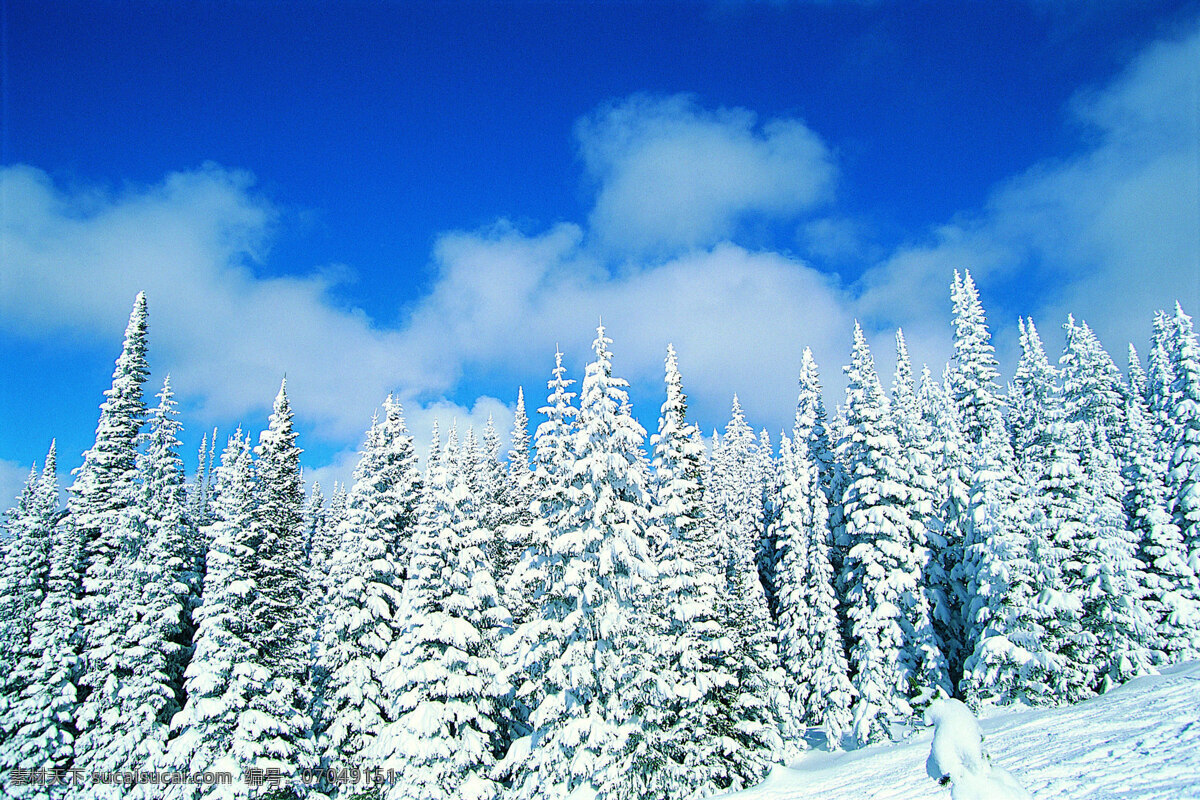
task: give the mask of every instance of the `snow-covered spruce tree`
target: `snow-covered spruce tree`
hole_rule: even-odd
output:
[[[714,457],[713,487],[719,524],[724,528],[724,534],[730,548],[729,561],[726,566],[733,581],[733,570],[744,568],[757,570],[757,561],[764,515],[762,491],[764,479],[757,438],[747,422],[736,394],[732,401],[731,417],[720,440],[720,453]]]
[[[647,551],[647,470],[641,450],[645,432],[629,414],[624,380],[613,377],[608,339],[600,326],[593,348],[597,359],[588,365],[582,387],[578,427],[571,448],[576,458],[567,472],[567,514],[550,532],[547,562],[547,587],[533,624],[538,650],[532,659],[548,658],[535,672],[541,699],[529,718],[533,731],[529,756],[515,780],[513,795],[518,798],[560,798],[582,787],[602,799],[634,795],[647,776],[622,768],[624,754],[637,746],[642,726],[635,712],[654,676],[646,671],[648,651],[637,616],[645,597],[645,581],[654,575]]]
[[[1155,463],[1157,447],[1151,420],[1143,395],[1134,390],[1127,399],[1125,413],[1129,454],[1125,475],[1128,492],[1125,499],[1125,509],[1138,545],[1138,558],[1145,566],[1145,590],[1144,605],[1155,628],[1153,655],[1158,666],[1200,656],[1200,583],[1188,563],[1187,550],[1179,530],[1168,511],[1167,490]]]
[[[724,623],[735,641],[734,664],[745,707],[742,713],[752,715],[761,722],[765,743],[774,735],[782,735],[776,746],[799,747],[797,721],[801,711],[791,708],[777,651],[776,631],[759,571],[757,558],[762,537],[761,527],[765,518],[763,500],[763,462],[755,435],[747,424],[739,402],[735,395],[730,419],[723,436],[715,443],[710,482],[710,514],[718,530],[717,545],[724,550],[726,585],[729,600]],[[761,761],[749,760],[741,769],[740,775],[750,783],[760,780]],[[783,750],[775,750],[774,757],[782,756]]]
[[[51,564],[51,545],[57,507],[56,451],[52,443],[41,474],[32,468],[15,506],[7,512],[7,538],[0,542],[0,784],[10,787],[9,773],[13,768],[24,767],[26,761],[41,762],[44,756],[37,752],[37,744],[29,740],[25,725],[39,720],[41,703],[25,704],[23,698],[28,694],[40,694],[43,688],[36,684],[41,656],[32,623],[48,593]]]
[[[793,444],[804,442],[810,458],[818,469],[821,487],[826,496],[826,500],[830,501],[834,458],[820,380],[819,370],[810,348],[805,347],[802,357],[797,405],[792,437]]]
[[[959,645],[955,640],[940,641],[933,624],[932,609],[934,605],[943,606],[947,603],[942,593],[949,577],[940,574],[941,560],[934,559],[930,544],[936,530],[934,499],[936,487],[930,430],[919,406],[910,358],[902,330],[896,333],[897,360],[890,410],[900,448],[902,469],[905,475],[908,492],[907,506],[914,523],[914,535],[910,545],[918,565],[918,584],[904,596],[905,628],[905,657],[919,687],[925,687],[914,695],[914,705],[919,711],[932,697],[932,692],[939,687],[948,692],[952,686],[945,650],[959,651]]]
[[[80,697],[76,722],[80,732],[75,747],[73,766],[87,771],[123,769],[130,754],[123,744],[124,723],[120,692],[132,669],[128,635],[135,625],[140,604],[140,587],[136,585],[134,564],[141,546],[142,521],[138,507],[137,455],[146,411],[142,388],[149,374],[147,359],[147,310],[145,294],[138,294],[125,333],[122,351],[116,362],[111,388],[105,392],[93,447],[86,452],[69,491],[70,524],[74,525],[83,542],[85,563],[80,611],[81,654]]]
[[[309,585],[304,554],[304,499],[293,418],[284,380],[276,397],[266,431],[261,432],[258,452],[254,515],[259,541],[250,578],[254,584],[249,607],[250,639],[256,647],[255,662],[264,681],[250,697],[249,711],[241,716],[233,753],[244,766],[279,770],[284,784],[299,792],[299,771],[316,765],[311,733],[310,698],[307,682],[310,659],[311,614],[314,595]]]
[[[993,651],[980,650],[1006,642],[1006,614],[1001,608],[1010,589],[1014,559],[1020,559],[1027,549],[1019,514],[1015,512],[1020,491],[1013,465],[1013,454],[1003,416],[1003,402],[999,392],[997,364],[982,305],[969,272],[961,279],[956,271],[952,287],[954,342],[953,356],[944,380],[948,392],[954,399],[961,426],[965,456],[964,484],[968,487],[968,506],[961,522],[963,537],[963,556],[952,578],[966,587],[963,607],[965,640],[962,692],[973,700],[990,666]]]
[[[1174,417],[1178,399],[1173,353],[1176,348],[1176,328],[1173,318],[1160,309],[1154,316],[1152,338],[1148,361],[1145,396],[1157,442],[1157,458],[1163,479],[1167,481],[1167,473],[1181,432]]]
[[[1085,517],[1073,556],[1084,565],[1078,573],[1083,610],[1083,628],[1095,643],[1098,672],[1092,690],[1102,690],[1149,670],[1152,624],[1141,602],[1146,581],[1141,563],[1136,559],[1135,535],[1130,531],[1123,504],[1126,490],[1111,437],[1124,435],[1123,389],[1119,372],[1086,323],[1077,327],[1069,316],[1066,326],[1066,346],[1059,365],[1063,376],[1064,404],[1067,421],[1075,427],[1077,451],[1084,478],[1082,486]]]
[[[847,368],[846,435],[838,445],[848,478],[844,496],[845,537],[849,545],[840,579],[846,599],[850,638],[850,661],[857,698],[854,707],[853,733],[859,743],[878,741],[890,736],[890,723],[911,715],[909,700],[935,688],[921,685],[908,654],[906,596],[917,591],[920,565],[914,548],[921,528],[910,505],[911,495],[893,420],[862,329],[856,322],[851,363]]]
[[[1189,560],[1192,570],[1200,574],[1200,349],[1191,319],[1177,303],[1173,320],[1174,332],[1171,354],[1171,369],[1174,377],[1173,392],[1175,400],[1173,419],[1177,432],[1169,464],[1168,479],[1169,498],[1172,504],[1173,520],[1180,531],[1189,550]]]
[[[826,498],[820,487],[820,469],[804,438],[791,442],[785,438],[780,449],[783,481],[778,518],[774,526],[778,552],[776,576],[777,583],[779,652],[784,669],[789,678],[789,689],[794,692],[793,709],[802,710],[806,725],[824,729],[829,747],[836,749],[852,723],[851,707],[855,692],[850,682],[834,586],[835,576],[830,558],[831,543]]]
[[[963,557],[964,528],[967,522],[969,503],[969,488],[965,481],[967,474],[967,461],[956,404],[943,385],[936,381],[926,366],[916,395],[921,416],[928,431],[934,481],[932,503],[934,512],[925,525],[930,555],[924,576],[930,603],[930,613],[935,633],[946,657],[949,675],[953,686],[958,686],[962,676],[962,665],[969,654],[965,626],[966,585],[954,577]]]
[[[686,420],[686,402],[674,348],[669,346],[666,364],[666,399],[662,407],[657,433],[651,439],[654,471],[652,523],[663,546],[659,568],[658,591],[653,594],[646,622],[666,699],[647,708],[647,731],[630,767],[644,775],[643,794],[662,798],[696,798],[745,785],[768,766],[775,749],[774,721],[741,709],[733,644],[724,627],[726,607],[724,559],[715,539],[715,527],[704,511],[705,451],[698,429]],[[761,764],[748,775],[745,767],[757,760]]]
[[[387,689],[388,655],[399,641],[401,614],[399,552],[407,552],[415,527],[414,480],[417,475],[415,452],[403,422],[400,406],[389,396],[383,422],[372,421],[355,474],[355,483],[348,496],[346,518],[340,523],[338,544],[329,560],[328,596],[325,604],[317,671],[326,676],[322,683],[321,717],[323,765],[339,771],[363,766],[376,737],[387,724],[395,721],[396,696]]]
[[[311,488],[305,508],[305,517],[306,555],[310,570],[314,576],[319,575],[313,562],[313,545],[318,533],[326,523],[327,515],[325,496],[319,481],[314,481]],[[326,558],[328,554],[322,553],[320,558]]]
[[[536,429],[534,440],[535,450],[531,490],[533,494],[532,517],[529,530],[520,532],[525,544],[504,586],[503,599],[518,628],[512,646],[516,648],[514,667],[524,673],[548,663],[549,654],[540,654],[538,642],[543,637],[545,622],[534,618],[534,611],[541,602],[549,577],[551,555],[550,544],[554,532],[562,523],[570,505],[566,492],[574,460],[573,442],[578,411],[572,404],[575,393],[567,391],[574,381],[565,377],[566,369],[562,363],[563,354],[557,350],[546,405],[538,410],[546,419]],[[537,675],[530,673],[530,680],[519,686],[517,694],[532,708],[540,702],[540,697],[527,694],[540,685]],[[528,667],[522,665],[527,656],[532,658]],[[529,628],[522,628],[525,622],[534,623]]]
[[[989,539],[976,546],[974,553],[981,575],[977,585],[986,588],[987,594],[973,598],[981,623],[959,687],[970,703],[1021,701],[1036,704],[1054,703],[1062,680],[1061,659],[1048,649],[1047,628],[1066,630],[1076,623],[1073,604],[1063,603],[1058,568],[1063,552],[1055,542],[1055,524],[1064,523],[1063,532],[1073,531],[1065,506],[1056,506],[1051,524],[1042,492],[1050,490],[1052,476],[1073,475],[1078,465],[1065,448],[1062,398],[1056,370],[1049,362],[1033,322],[1020,319],[1022,355],[1007,397],[1011,411],[1012,440],[1017,442],[1019,477],[1012,475],[1011,496],[995,496],[997,503],[1008,502],[1008,510],[991,517],[1008,522]],[[1039,594],[1039,584],[1047,589]]]
[[[511,515],[509,504],[512,491],[508,472],[500,460],[500,440],[493,419],[489,414],[485,427],[477,462],[470,467],[479,475],[477,502],[481,527],[488,533],[489,541],[487,545],[489,561],[493,566],[499,584],[511,571],[508,561],[509,551],[503,536],[506,524]],[[501,563],[504,569],[497,567]]]
[[[347,513],[348,493],[345,486],[335,482],[330,496],[313,528],[309,549],[310,584],[325,593],[327,587],[329,570],[329,561],[337,544],[340,527]]]
[[[759,434],[757,475],[759,475],[760,505],[762,509],[755,563],[771,619],[775,619],[778,611],[775,596],[775,573],[777,554],[775,535],[775,524],[780,513],[779,500],[785,478],[781,473],[781,465],[774,455],[774,450],[768,431],[764,428]]]
[[[229,440],[214,475],[211,509],[212,521],[203,532],[208,543],[202,605],[194,613],[196,625],[192,657],[185,671],[186,704],[172,722],[173,734],[162,762],[164,768],[183,772],[226,771],[240,778],[242,740],[252,722],[249,709],[252,694],[260,690],[268,677],[257,663],[258,652],[251,620],[251,606],[256,588],[254,572],[261,535],[255,517],[255,480],[249,440],[239,428]],[[224,800],[249,796],[245,784],[237,781],[231,785],[202,786],[179,784],[165,788],[166,798]]]
[[[492,645],[498,630],[509,625],[508,614],[500,605],[487,552],[488,534],[480,525],[460,467],[456,432],[451,428],[445,453],[429,469],[429,481],[414,535],[410,573],[404,584],[403,630],[394,646],[399,655],[386,679],[394,701],[390,712],[396,720],[383,728],[366,754],[371,761],[396,771],[397,779],[388,796],[396,800],[466,797],[481,799],[497,797],[501,788],[490,775],[501,741],[500,704],[509,689]]]
[[[502,597],[507,598],[507,585],[521,558],[531,544],[533,517],[533,506],[536,496],[534,475],[530,466],[530,439],[523,390],[519,388],[510,440],[511,446],[508,455],[508,469],[506,477],[507,494],[504,499],[504,518],[497,527],[495,553],[493,561],[498,586],[503,588]],[[515,624],[524,621],[524,613],[519,615],[510,607]]]
[[[36,657],[27,681],[29,687],[9,712],[21,738],[20,766],[28,770],[60,770],[70,766],[77,730],[74,724],[77,690],[75,683],[78,665],[76,642],[78,623],[76,602],[79,596],[82,567],[80,538],[75,527],[59,521],[55,448],[53,444],[44,467],[40,485],[41,504],[51,515],[49,560],[44,597],[32,616],[29,649]],[[6,790],[14,797],[49,800],[52,790],[45,786],[16,787],[6,780]]]
[[[213,464],[218,429],[214,428],[210,435],[206,433],[202,438],[197,459],[197,469],[195,479],[188,491],[188,517],[199,531],[211,522],[210,506],[213,490]],[[203,562],[203,551],[201,557],[201,566]]]
[[[171,722],[183,699],[184,670],[190,657],[194,630],[191,615],[200,602],[201,547],[198,534],[186,514],[187,497],[178,434],[180,428],[169,377],[165,379],[151,420],[146,450],[139,459],[140,490],[138,499],[141,549],[131,566],[139,593],[137,622],[126,634],[125,652],[130,670],[120,689],[120,729],[116,740],[108,743],[108,748],[123,748],[123,763],[134,767],[159,760],[164,752]]]

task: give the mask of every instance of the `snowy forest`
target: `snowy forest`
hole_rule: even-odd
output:
[[[1052,360],[1031,318],[1020,320],[1020,362],[1004,387],[979,295],[968,272],[951,285],[953,356],[943,372],[914,371],[901,331],[896,333],[897,369],[886,389],[860,327],[853,329],[844,401],[829,415],[813,354],[803,350],[794,428],[774,438],[752,429],[735,398],[725,429],[706,439],[692,422],[674,348],[665,349],[664,402],[652,435],[636,421],[602,326],[582,380],[571,379],[558,352],[544,403],[531,422],[520,390],[507,452],[496,430],[437,430],[423,465],[399,404],[389,396],[367,428],[352,485],[305,489],[286,383],[278,390],[267,431],[206,438],[189,481],[180,452],[180,426],[169,378],[149,401],[147,297],[137,297],[91,447],[71,479],[63,509],[53,444],[7,515],[0,580],[0,785],[9,797],[604,799],[705,797],[758,784],[774,765],[809,747],[849,748],[902,737],[934,699],[953,695],[972,706],[1075,704],[1135,677],[1200,655],[1200,351],[1191,318],[1180,308],[1156,314],[1145,364],[1131,344],[1123,373],[1086,323],[1067,318],[1063,353]],[[232,773],[230,784],[96,785],[88,775],[133,770]],[[13,781],[18,770],[83,774],[74,787]],[[272,778],[260,788],[247,781],[253,770]]]

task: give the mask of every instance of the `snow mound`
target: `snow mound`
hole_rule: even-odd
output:
[[[935,726],[933,741],[926,763],[927,774],[941,785],[950,784],[952,800],[1033,800],[1007,771],[993,766],[983,749],[983,734],[976,719],[964,703],[953,699],[939,699],[931,703],[924,716],[925,724]]]
[[[1164,670],[1162,675],[1137,678],[1101,696],[1073,706],[1051,709],[1002,709],[976,723],[989,745],[991,785],[960,785],[959,791],[976,791],[976,795],[951,794],[952,788],[931,781],[926,771],[935,733],[926,729],[903,742],[838,752],[815,746],[789,767],[778,766],[760,786],[725,796],[732,800],[945,800],[965,797],[1004,798],[1006,768],[1018,773],[1028,794],[1040,800],[1200,800],[1200,726],[1196,710],[1200,705],[1200,662],[1189,662]]]

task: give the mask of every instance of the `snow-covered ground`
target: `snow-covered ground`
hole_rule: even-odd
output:
[[[1065,709],[1005,711],[980,722],[993,763],[1010,771],[1037,800],[1200,800],[1200,662],[1191,662],[1167,670],[1161,675],[1136,679],[1098,698]],[[818,748],[808,752],[790,768],[777,767],[764,783],[750,790],[726,796],[734,800],[947,800],[950,790],[937,784],[926,774],[926,760],[930,752],[932,728],[896,745],[883,745],[834,754]]]

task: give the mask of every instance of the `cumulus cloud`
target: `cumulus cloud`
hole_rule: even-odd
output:
[[[787,254],[753,250],[738,242],[739,227],[749,216],[795,221],[812,254],[862,263],[872,255],[861,231],[833,210],[817,212],[832,196],[836,174],[831,148],[795,119],[760,123],[748,110],[704,110],[693,97],[633,98],[604,107],[578,123],[577,138],[597,199],[586,225],[564,223],[529,233],[502,221],[481,230],[444,232],[432,251],[433,282],[398,325],[387,328],[330,300],[338,269],[267,278],[255,271],[279,213],[246,173],[211,167],[168,176],[158,185],[114,192],[61,187],[32,166],[0,170],[4,270],[0,271],[0,325],[12,336],[64,331],[118,338],[131,297],[143,287],[150,295],[154,362],[171,369],[177,390],[209,419],[226,421],[266,408],[284,371],[300,416],[342,451],[308,473],[325,483],[347,479],[371,411],[391,389],[398,391],[421,448],[435,419],[481,428],[490,413],[506,437],[514,397],[465,399],[478,386],[525,387],[530,412],[540,404],[555,346],[562,346],[577,378],[600,317],[615,341],[616,371],[634,382],[643,419],[653,420],[666,342],[676,344],[696,418],[708,428],[723,421],[735,390],[756,423],[776,430],[790,422],[800,351],[813,347],[832,401],[839,399],[853,318],[866,322],[882,375],[891,373],[894,327],[903,325],[914,360],[940,366],[950,352],[948,283],[953,268],[970,268],[981,284],[1002,351],[1015,341],[1007,329],[1018,313],[1037,315],[1047,330],[1069,309],[1090,321],[1117,355],[1126,339],[1143,340],[1152,310],[1178,299],[1200,313],[1200,170],[1196,116],[1199,34],[1150,47],[1114,84],[1081,94],[1071,108],[1086,140],[1077,156],[1036,165],[996,187],[986,207],[965,212],[870,266],[853,284]]]
[[[598,110],[577,123],[576,134],[586,171],[599,188],[588,224],[599,245],[620,254],[655,256],[688,248],[708,246],[733,235],[749,215],[789,219],[831,198],[836,172],[833,155],[821,138],[797,119],[780,119],[759,123],[755,114],[745,109],[704,110],[692,96],[683,95],[661,98],[638,95]]]
[[[21,464],[16,462],[0,459],[0,515],[4,511],[15,506],[17,500],[30,473],[30,464]],[[5,521],[0,516],[0,526]]]
[[[1018,313],[1039,315],[1053,328],[1069,312],[1088,320],[1119,358],[1125,341],[1144,342],[1153,309],[1171,307],[1175,300],[1200,313],[1200,32],[1193,31],[1188,37],[1151,45],[1112,85],[1079,93],[1072,106],[1075,121],[1088,144],[1074,157],[1039,164],[997,187],[986,206],[934,231],[927,242],[903,248],[869,271],[862,279],[860,304],[864,312],[887,324],[944,314],[945,278],[953,268],[969,267],[985,290],[1025,287],[1033,306],[997,308],[1007,328]]]

